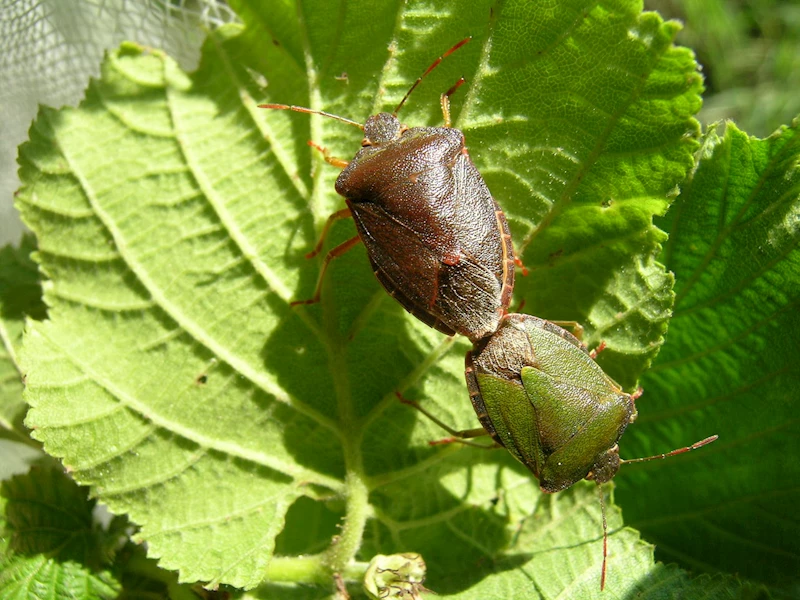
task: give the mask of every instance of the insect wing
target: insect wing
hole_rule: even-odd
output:
[[[536,412],[528,399],[526,391],[519,382],[506,380],[492,375],[478,373],[476,377],[480,391],[480,407],[473,397],[473,405],[480,418],[481,409],[489,420],[495,433],[494,438],[505,446],[511,454],[530,469],[538,478],[544,459],[540,444]]]
[[[495,329],[500,316],[497,310],[496,291],[500,289],[492,274],[470,257],[459,254],[455,265],[445,264],[422,236],[400,224],[380,206],[364,202],[351,205],[351,211],[359,233],[366,248],[374,272],[381,283],[406,309],[427,324],[451,335],[455,332],[463,333]],[[487,304],[494,307],[491,311],[484,310]]]
[[[458,229],[457,235],[464,254],[474,257],[476,262],[490,268],[498,282],[512,288],[514,283],[514,254],[507,222],[499,206],[495,201],[482,177],[468,155],[462,153],[456,160],[453,168],[455,183],[454,201],[456,221],[450,225]],[[500,245],[500,252],[495,252]]]
[[[603,394],[585,388],[573,382],[556,379],[535,367],[525,367],[522,371],[522,380],[529,402],[535,410],[541,450],[544,456],[544,464],[539,474],[540,486],[548,492],[559,491],[586,477],[601,457],[618,441],[629,421],[630,415],[625,395],[607,391]]]
[[[580,387],[594,394],[602,395],[617,389],[615,384],[589,355],[585,348],[575,337],[556,325],[539,319],[526,318],[522,325],[531,345],[535,366],[541,371],[556,380],[567,382],[579,382]]]
[[[417,233],[397,224],[394,218],[378,205],[363,202],[350,205],[354,221],[364,244],[373,270],[380,282],[389,293],[399,301],[404,308],[428,325],[451,335],[456,332],[443,323],[430,310],[438,295],[440,260]]]
[[[455,187],[454,194],[455,219],[451,225],[457,231],[456,236],[461,249],[463,270],[455,273],[442,293],[442,309],[449,321],[470,324],[471,331],[467,334],[473,341],[491,334],[496,330],[503,315],[507,312],[514,284],[514,254],[507,222],[503,213],[491,195],[483,179],[467,154],[462,152],[453,166]]]
[[[500,301],[501,287],[492,272],[473,256],[462,254],[457,265],[444,265],[439,274],[438,311],[444,321],[451,324],[459,332],[476,341],[495,331],[505,310]]]

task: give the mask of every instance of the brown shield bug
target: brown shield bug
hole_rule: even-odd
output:
[[[464,439],[489,434],[497,446],[505,448],[535,475],[543,492],[552,493],[567,489],[581,479],[594,480],[598,485],[611,480],[617,473],[621,464],[664,458],[697,449],[716,440],[718,436],[712,436],[690,446],[652,457],[628,460],[620,460],[618,442],[626,429],[637,417],[635,401],[642,393],[628,394],[604,372],[580,340],[558,325],[530,315],[509,314],[502,321],[497,331],[466,354],[465,375],[470,398],[483,429],[456,431],[443,424],[413,401],[402,400],[418,409],[457,438]],[[607,531],[604,506],[601,493],[604,543],[601,590],[605,583],[607,551]]]
[[[463,82],[463,78],[440,97],[445,127],[407,127],[398,120],[397,114],[413,90],[443,59],[468,42],[469,38],[459,42],[434,61],[414,83],[392,113],[380,113],[369,117],[364,125],[319,110],[278,104],[263,104],[261,108],[290,110],[330,117],[361,128],[365,132],[361,149],[350,162],[331,157],[326,149],[308,142],[323,153],[326,162],[344,168],[336,181],[335,190],[346,199],[347,208],[333,213],[325,224],[319,242],[308,258],[319,254],[332,223],[338,219],[353,217],[358,234],[330,251],[324,259],[314,296],[310,299],[292,304],[311,304],[319,301],[322,281],[329,262],[361,241],[365,245],[373,271],[388,293],[399,301],[406,310],[427,324],[449,335],[460,333],[475,341],[493,333],[507,312],[514,284],[514,254],[506,218],[471,160],[461,131],[450,126],[449,98]]]

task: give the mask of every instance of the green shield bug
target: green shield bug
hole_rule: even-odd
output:
[[[445,127],[407,127],[398,120],[397,114],[413,90],[443,59],[468,42],[467,37],[436,59],[414,83],[392,113],[380,113],[369,117],[364,125],[319,110],[278,104],[263,104],[262,108],[290,110],[330,117],[361,128],[365,132],[361,149],[350,162],[331,157],[326,149],[309,142],[322,152],[328,163],[344,168],[336,181],[335,190],[346,199],[347,208],[333,213],[325,224],[319,242],[308,258],[319,253],[332,223],[338,219],[353,217],[358,234],[330,251],[323,262],[314,296],[310,299],[292,304],[310,304],[319,301],[322,281],[329,262],[362,241],[365,245],[373,271],[384,288],[408,311],[427,324],[449,335],[460,333],[475,341],[493,333],[508,310],[514,283],[514,254],[506,218],[470,158],[462,131],[450,127],[449,97],[464,82],[463,78],[440,97]]]
[[[602,483],[614,477],[620,465],[617,443],[627,426],[636,419],[635,395],[627,394],[605,374],[578,339],[558,325],[529,315],[512,314],[505,319],[496,333],[466,355],[465,374],[470,397],[481,424],[497,443],[506,448],[536,476],[543,491],[550,493],[560,491],[585,478]]]
[[[413,401],[401,399],[419,410],[457,438],[468,438],[489,434],[497,446],[504,447],[534,474],[543,492],[552,493],[566,489],[582,479],[594,480],[598,485],[611,480],[617,473],[621,464],[663,458],[697,449],[716,440],[718,436],[712,436],[692,445],[656,456],[629,460],[620,460],[618,442],[626,429],[637,417],[635,402],[641,392],[627,393],[603,371],[579,339],[556,324],[530,315],[508,314],[495,333],[475,345],[465,358],[465,375],[470,398],[483,429],[456,431],[448,427]],[[607,553],[607,531],[604,506],[601,495],[604,545],[601,590],[605,584]]]

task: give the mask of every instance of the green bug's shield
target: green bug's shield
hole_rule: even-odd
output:
[[[543,491],[554,492],[565,489],[587,476],[600,482],[612,479],[619,466],[617,442],[636,414],[633,397],[621,391],[589,355],[579,340],[558,326],[530,315],[509,315],[495,335],[468,357],[467,379],[473,394],[473,404],[484,427],[538,478]]]

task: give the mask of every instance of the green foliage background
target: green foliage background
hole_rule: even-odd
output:
[[[706,87],[704,106],[698,116],[706,125],[725,118],[734,119],[742,130],[758,136],[767,136],[781,125],[791,122],[800,112],[800,38],[800,4],[790,0],[645,0],[645,8],[659,12],[666,18],[680,19],[686,24],[676,41],[693,49],[703,69]]]
[[[196,593],[180,582],[228,586],[237,595],[288,598],[333,597],[332,573],[341,573],[355,596],[369,559],[378,554],[419,551],[428,564],[427,586],[446,597],[796,597],[798,590],[797,463],[798,306],[799,146],[796,124],[760,141],[731,126],[702,133],[696,120],[703,85],[691,52],[672,44],[680,29],[632,1],[535,3],[517,2],[341,4],[232,2],[244,24],[210,33],[198,71],[187,75],[159,51],[128,44],[109,56],[78,109],[42,109],[20,154],[19,210],[36,235],[48,319],[44,318],[29,241],[0,255],[3,348],[0,411],[9,444],[23,439],[20,373],[25,373],[31,435],[118,517],[105,527],[94,522],[86,495],[49,463],[5,482],[0,597],[29,598],[56,580],[90,598],[149,593],[189,598]],[[515,243],[531,274],[518,280],[515,297],[532,315],[584,323],[588,344],[608,343],[598,362],[627,388],[643,385],[639,419],[621,441],[623,458],[656,454],[717,433],[721,441],[684,457],[623,467],[609,507],[610,556],[607,592],[600,593],[601,525],[595,485],[585,482],[550,497],[506,453],[426,445],[443,432],[395,400],[401,390],[458,428],[476,426],[463,381],[464,340],[446,338],[412,319],[378,287],[361,248],[334,262],[319,306],[292,310],[289,301],[311,295],[320,264],[303,260],[329,213],[342,206],[332,187],[337,173],[307,146],[311,139],[348,158],[358,146],[361,132],[332,120],[256,108],[261,101],[308,105],[358,120],[393,107],[434,57],[468,34],[474,39],[425,79],[400,116],[409,125],[440,125],[438,95],[463,74],[468,82],[453,99],[454,125],[464,131],[471,155],[509,219]],[[352,223],[339,223],[330,245],[354,235]],[[63,540],[41,534],[53,519],[64,529]]]

